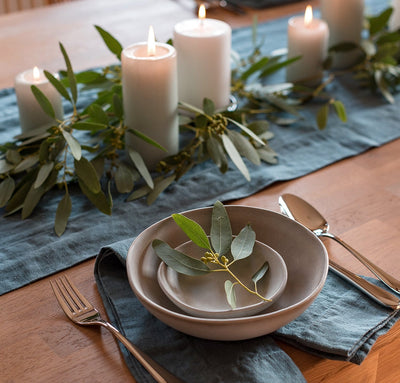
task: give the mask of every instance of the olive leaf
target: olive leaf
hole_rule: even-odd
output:
[[[152,189],[154,188],[154,183],[150,174],[147,168],[141,155],[136,151],[131,148],[128,148],[128,153],[130,158],[145,181],[148,186]]]
[[[93,193],[80,178],[78,178],[78,182],[79,186],[82,191],[98,210],[107,215],[111,215],[112,211],[112,202],[110,198],[110,193],[109,192],[108,197],[104,194],[102,190],[101,190],[97,193]]]
[[[159,181],[154,185],[154,187],[148,195],[147,200],[147,205],[151,205],[162,192],[172,184],[176,178],[175,175],[172,175]]]
[[[91,119],[95,122],[107,126],[109,121],[106,113],[100,105],[96,104],[91,104],[88,109],[88,113]]]
[[[346,111],[344,104],[341,101],[337,100],[336,99],[333,103],[336,113],[341,121],[344,122],[348,121],[347,120],[347,116]]]
[[[25,219],[29,217],[32,213],[34,209],[37,205],[45,192],[43,185],[37,188],[35,188],[33,184],[32,186],[28,192],[23,203],[22,212],[22,216],[21,214],[22,219]]]
[[[13,169],[13,173],[19,173],[28,169],[32,167],[38,163],[39,161],[39,157],[36,155],[32,155],[27,157],[23,160]]]
[[[218,139],[211,135],[206,141],[206,145],[208,153],[215,164],[219,167],[221,172],[223,173],[227,171],[228,167],[228,162],[226,156],[224,152],[223,147]]]
[[[100,123],[96,122],[92,122],[85,121],[81,122],[77,122],[71,126],[73,129],[80,130],[85,130],[90,131],[94,133],[105,129],[107,128],[107,124]]]
[[[126,193],[131,192],[134,186],[133,174],[132,173],[128,166],[124,164],[120,164],[115,174],[115,181],[117,189],[119,193]]]
[[[31,89],[31,90],[34,95],[34,96],[41,107],[46,114],[52,118],[55,119],[55,114],[54,109],[51,103],[47,97],[37,86],[33,85],[32,84]]]
[[[221,137],[224,147],[228,154],[231,159],[236,166],[247,180],[250,181],[250,174],[239,153],[234,145],[227,135],[223,134],[222,133]]]
[[[217,253],[221,256],[226,254],[230,249],[232,241],[232,231],[230,222],[229,217],[224,206],[220,201],[216,201],[213,207],[211,229],[210,233],[212,246]]]
[[[13,178],[9,177],[6,177],[0,184],[0,208],[4,207],[7,204],[11,197],[15,189],[15,182]]]
[[[230,280],[226,280],[224,284],[224,287],[226,295],[227,301],[231,308],[234,309],[237,307],[236,301],[236,297],[235,293],[234,288],[236,284],[231,282]]]
[[[189,238],[192,241],[201,248],[210,249],[211,247],[209,240],[206,234],[201,226],[196,222],[188,218],[181,214],[172,214],[172,217],[176,223],[185,233]]]
[[[6,153],[6,160],[10,163],[16,165],[21,162],[22,158],[19,152],[16,150],[9,149]]]
[[[130,128],[126,130],[128,131],[126,132],[133,134],[141,139],[146,142],[153,146],[158,148],[165,152],[167,152],[167,151],[164,147],[159,144],[154,140],[149,137],[143,133],[138,131],[134,129],[130,129]]]
[[[76,104],[78,96],[77,85],[75,75],[73,71],[71,63],[67,53],[62,43],[58,43],[63,56],[67,69],[67,74],[72,97],[72,100],[74,104]]]
[[[80,160],[74,160],[75,171],[78,177],[87,187],[92,193],[96,194],[100,192],[101,188],[99,180],[95,169],[91,162],[88,161],[85,157],[81,157]]]
[[[233,240],[231,246],[231,252],[233,257],[235,261],[237,260],[246,258],[252,254],[254,245],[255,243],[256,235],[254,231],[250,225],[246,225],[240,232]]]
[[[369,23],[369,32],[371,36],[372,36],[383,30],[386,25],[387,25],[390,18],[393,12],[393,8],[389,7],[376,16],[368,17],[367,19]]]
[[[152,241],[152,246],[158,257],[170,267],[179,273],[192,276],[196,276],[208,274],[211,270],[201,261],[188,256],[183,253],[171,248],[168,244],[161,240],[156,239]]]
[[[228,137],[229,137],[241,156],[245,157],[255,165],[260,165],[260,158],[256,149],[243,135],[236,131],[228,131]]]
[[[54,167],[54,162],[50,162],[43,164],[40,168],[36,179],[34,184],[33,187],[36,188],[40,187],[46,180],[50,174]]]
[[[72,202],[67,189],[66,192],[62,199],[60,201],[57,208],[55,220],[55,224],[54,228],[57,235],[60,236],[63,234],[66,228],[69,217],[71,212],[72,206]]]
[[[121,60],[121,54],[123,49],[121,44],[108,32],[104,30],[104,29],[97,25],[95,25],[96,30],[98,31],[109,50],[119,59],[117,60]]]
[[[44,69],[44,74],[45,76],[49,81],[64,98],[71,102],[72,101],[70,96],[68,92],[63,83],[59,80],[51,73],[45,70]]]
[[[63,129],[62,134],[69,147],[74,158],[78,161],[81,159],[82,155],[81,146],[80,144],[70,133]]]
[[[320,130],[324,129],[326,127],[329,113],[329,103],[325,104],[321,107],[319,109],[316,116],[317,122],[317,124]]]
[[[207,98],[204,98],[203,103],[203,109],[204,113],[210,116],[212,116],[215,112],[215,106],[213,101]]]

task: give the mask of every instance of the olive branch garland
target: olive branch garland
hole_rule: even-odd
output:
[[[72,204],[69,189],[70,183],[78,183],[80,189],[98,210],[109,216],[112,212],[112,182],[119,193],[128,194],[127,202],[145,196],[149,205],[170,185],[199,163],[211,159],[223,174],[227,171],[229,158],[246,179],[251,178],[243,157],[258,166],[262,161],[271,164],[277,164],[277,155],[268,144],[274,135],[269,129],[270,122],[280,125],[291,125],[302,118],[300,111],[303,105],[314,100],[323,103],[316,115],[317,126],[322,129],[326,126],[331,108],[344,123],[347,118],[344,105],[326,92],[326,88],[340,73],[330,72],[327,78],[321,85],[313,89],[289,83],[264,85],[265,79],[300,58],[287,59],[284,53],[274,53],[270,56],[262,56],[260,49],[261,43],[257,35],[257,20],[253,25],[253,50],[247,58],[236,57],[236,65],[232,72],[232,93],[239,101],[238,110],[216,110],[212,101],[205,98],[202,109],[183,103],[179,103],[179,109],[191,115],[181,115],[181,127],[191,138],[181,151],[159,162],[153,179],[139,154],[130,148],[126,150],[131,161],[126,163],[123,155],[125,133],[130,132],[138,138],[162,149],[155,141],[138,131],[130,129],[124,124],[122,100],[121,71],[120,63],[95,70],[74,73],[70,60],[64,47],[60,42],[60,48],[67,69],[61,72],[61,81],[45,70],[45,75],[65,100],[72,105],[72,114],[61,121],[56,120],[54,111],[50,102],[38,88],[32,85],[32,91],[44,111],[54,119],[54,124],[15,136],[14,141],[0,144],[0,208],[5,207],[5,217],[20,211],[22,219],[28,218],[45,194],[56,186],[65,192],[59,202],[55,217],[55,232],[59,236],[64,233],[71,212]],[[330,49],[331,54],[357,48],[362,52],[361,59],[355,66],[346,71],[359,80],[361,85],[380,91],[389,102],[394,102],[393,95],[400,83],[399,55],[400,31],[387,32],[387,24],[392,12],[391,7],[377,16],[366,18],[369,35],[358,47],[344,42]],[[100,27],[95,26],[107,47],[120,61],[122,46],[112,35]],[[79,93],[94,89],[97,93],[97,98],[81,111],[78,105]]]

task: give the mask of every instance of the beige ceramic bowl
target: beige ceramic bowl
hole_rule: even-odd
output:
[[[231,221],[233,234],[237,234],[247,223],[251,224],[257,239],[277,251],[285,261],[288,274],[287,284],[280,298],[263,312],[253,316],[222,319],[201,318],[186,314],[171,302],[162,291],[157,281],[157,272],[160,262],[150,244],[156,238],[166,241],[174,249],[188,240],[186,236],[170,217],[160,221],[143,231],[135,240],[128,251],[127,262],[127,272],[130,284],[137,297],[146,308],[161,321],[180,331],[197,337],[216,340],[238,340],[247,339],[271,333],[299,316],[311,304],[323,287],[328,271],[328,257],[325,248],[320,240],[306,228],[294,221],[278,213],[264,209],[241,206],[225,206]],[[196,221],[209,233],[212,207],[187,211],[182,214]]]

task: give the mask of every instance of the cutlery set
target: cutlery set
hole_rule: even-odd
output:
[[[185,383],[153,360],[129,341],[113,326],[102,318],[97,309],[93,307],[65,275],[50,282],[56,298],[67,317],[76,324],[85,326],[92,325],[104,327],[129,350],[132,354],[158,383]],[[279,199],[279,205],[282,214],[304,226],[318,237],[326,237],[334,240],[345,248],[387,286],[395,292],[400,294],[400,281],[384,271],[337,236],[329,232],[329,225],[323,216],[311,205],[299,197],[292,194],[283,194]],[[378,303],[395,310],[400,309],[400,301],[399,297],[380,287],[339,265],[330,259],[329,264],[330,269],[345,280],[349,282]]]

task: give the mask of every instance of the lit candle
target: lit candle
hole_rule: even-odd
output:
[[[198,18],[183,21],[175,25],[173,39],[175,48],[177,49],[178,67],[178,76],[179,100],[198,107],[202,106],[204,97],[212,100],[217,108],[224,108],[229,104],[231,76],[230,65],[231,41],[231,28],[227,23],[217,20],[205,18],[205,10],[204,6],[200,6]]]
[[[128,132],[125,136],[126,145],[139,152],[147,165],[151,170],[165,156],[177,153],[179,149],[179,131],[177,110],[178,100],[176,51],[171,45],[155,42],[153,27],[150,27],[148,42],[137,43],[124,49],[121,56],[122,70],[123,103],[124,107],[125,121],[128,128],[136,130],[148,136],[166,149],[167,153],[147,143]]]
[[[323,74],[323,62],[327,55],[329,32],[327,24],[321,20],[313,18],[312,7],[307,5],[304,17],[295,16],[289,19],[288,26],[288,58],[301,57],[300,59],[291,64],[287,68],[286,76],[288,82],[302,82],[311,85],[315,85],[321,81]]]
[[[321,16],[328,24],[330,32],[329,47],[333,46],[340,43],[349,42],[359,44],[361,40],[361,35],[363,26],[364,0],[321,0]],[[361,52],[352,51],[335,54],[333,66],[339,68],[343,68],[348,67],[355,63],[360,53]]]
[[[63,108],[60,94],[46,78],[42,70],[35,66],[35,68],[28,70],[17,75],[15,79],[15,89],[19,111],[20,123],[22,132],[24,132],[44,126],[50,126],[56,122],[53,119],[45,113],[37,101],[31,90],[31,86],[34,85],[40,89],[46,96],[52,104],[57,119],[63,119]]]
[[[392,0],[392,4],[391,5],[393,9],[393,12],[390,18],[389,23],[389,28],[391,31],[395,31],[399,29],[400,27],[400,0]]]

